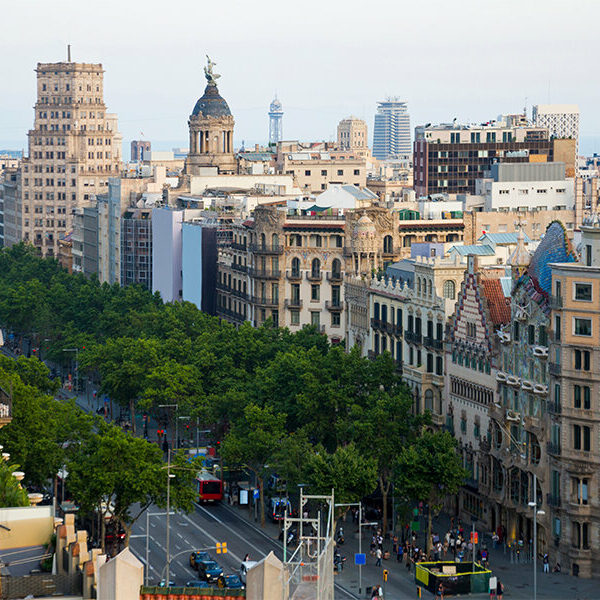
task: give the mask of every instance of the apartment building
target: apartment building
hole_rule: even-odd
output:
[[[454,310],[449,319],[447,330],[445,385],[443,412],[446,416],[446,427],[457,439],[464,466],[470,475],[458,495],[458,509],[462,519],[469,520],[474,517],[489,530],[496,531],[498,525],[493,511],[486,509],[491,486],[490,445],[490,422],[488,412],[496,393],[496,375],[500,344],[495,330],[510,323],[510,278],[500,278],[498,270],[482,269],[477,256],[467,255],[467,267]]]
[[[600,553],[597,542],[600,535],[600,497],[599,492],[600,447],[598,442],[600,429],[600,337],[600,224],[597,215],[593,215],[582,224],[581,258],[579,262],[552,264],[552,273],[550,357],[550,394],[548,403],[549,423],[548,455],[549,459],[549,487],[545,498],[549,515],[551,562],[558,562],[570,573],[585,577],[594,576],[600,566]]]
[[[580,113],[578,105],[570,104],[539,104],[533,106],[532,117],[533,122],[536,126],[548,128],[551,136],[558,138],[570,138],[576,141],[574,150],[577,154],[579,131],[580,117]]]
[[[454,123],[448,124],[420,126],[416,128],[413,161],[415,190],[418,196],[423,196],[440,193],[475,193],[476,180],[484,178],[494,163],[550,162],[555,161],[567,161],[567,168],[573,165],[574,157],[565,159],[570,153],[565,154],[563,146],[572,147],[568,140],[551,139],[547,128],[530,126],[504,126],[504,124],[488,123],[481,125],[461,125]]]
[[[337,128],[337,146],[339,150],[352,152],[358,156],[365,156],[369,155],[367,125],[365,121],[354,116],[351,116],[340,121]]]
[[[550,427],[548,405],[554,391],[549,388],[550,361],[549,336],[551,311],[550,296],[552,281],[551,264],[575,262],[576,258],[563,225],[556,221],[548,227],[542,240],[531,258],[522,247],[512,262],[511,323],[498,332],[501,348],[496,376],[498,387],[494,402],[489,406],[491,487],[489,491],[489,506],[494,524],[506,530],[507,542],[513,544],[519,539],[530,540],[533,536],[532,508],[527,504],[535,500],[542,507],[551,491],[549,459],[560,440],[555,429]],[[550,551],[552,542],[552,526],[549,511],[537,518],[538,552]]]
[[[6,230],[6,244],[11,245],[22,240],[30,241],[43,255],[56,256],[59,238],[71,229],[74,209],[81,207],[95,199],[96,195],[105,192],[108,178],[118,174],[121,157],[121,136],[118,131],[116,115],[107,114],[103,96],[103,69],[101,64],[61,62],[57,63],[38,63],[36,70],[37,78],[37,96],[33,129],[28,132],[29,157],[23,159],[19,173],[17,195],[9,201],[10,223]]]
[[[126,211],[122,216],[120,223],[121,228],[120,235],[120,279],[121,285],[140,284],[150,291],[152,287],[152,208],[133,208]]]

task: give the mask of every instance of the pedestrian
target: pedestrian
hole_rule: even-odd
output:
[[[381,548],[377,548],[376,553],[376,561],[375,566],[382,566],[382,553],[383,555]]]
[[[545,553],[543,556],[543,572],[545,573],[549,573],[549,557],[548,553]]]
[[[402,545],[399,544],[397,548],[397,562],[402,564],[404,551]]]
[[[398,545],[398,536],[394,534],[393,539],[393,553],[397,553]]]
[[[244,558],[244,562],[246,562],[250,560],[249,555],[249,553],[247,553]]]
[[[497,580],[497,584],[496,591],[497,600],[503,600],[504,587],[500,580]]]
[[[378,587],[377,585],[373,585],[371,589],[371,600],[376,600],[378,597]]]
[[[406,569],[408,573],[410,573],[411,567],[411,559],[410,554],[407,554],[406,559]]]
[[[441,600],[443,600],[443,592],[444,594],[443,584],[440,582],[437,587],[436,592],[436,597]]]

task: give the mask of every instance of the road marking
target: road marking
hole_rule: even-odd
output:
[[[177,532],[177,536],[181,538],[182,540],[186,540],[185,539],[181,533]]]
[[[207,532],[201,527],[185,515],[183,515],[186,520],[200,531],[215,544],[221,540],[218,540]],[[238,556],[229,550],[228,554],[241,564],[243,562],[242,558]],[[235,535],[241,539],[244,539],[235,532],[231,530]],[[262,552],[259,549],[253,546],[252,547],[260,553]],[[225,528],[230,529],[226,525],[219,521]]]

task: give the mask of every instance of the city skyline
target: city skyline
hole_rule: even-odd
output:
[[[594,110],[600,96],[584,60],[593,47],[593,32],[577,28],[579,13],[592,17],[600,8],[590,1],[581,0],[566,14],[557,2],[504,3],[502,12],[467,0],[454,8],[432,1],[418,7],[400,7],[385,1],[378,10],[358,13],[351,4],[331,3],[324,7],[308,1],[302,15],[293,15],[284,6],[269,13],[270,24],[265,23],[266,2],[250,7],[240,4],[234,13],[225,14],[216,7],[204,7],[201,21],[198,7],[178,5],[157,24],[153,5],[106,3],[107,10],[94,16],[92,30],[86,13],[64,10],[63,30],[45,28],[53,9],[37,1],[35,13],[16,4],[6,8],[6,20],[18,22],[27,16],[31,41],[26,50],[0,66],[0,77],[11,81],[12,93],[3,99],[0,115],[0,146],[20,149],[32,124],[32,106],[35,100],[33,70],[37,62],[66,60],[66,44],[71,43],[74,62],[101,62],[105,68],[106,100],[118,117],[125,142],[143,136],[161,148],[161,141],[183,143],[187,136],[187,117],[204,87],[202,68],[205,53],[212,55],[222,76],[218,87],[237,118],[235,145],[266,142],[268,133],[268,108],[275,92],[285,106],[285,139],[335,139],[336,123],[352,114],[372,124],[378,100],[395,94],[408,103],[413,125],[448,121],[481,122],[503,113],[516,112],[537,103],[576,103],[581,109],[581,153],[600,151],[600,117]],[[0,44],[6,56],[19,41],[17,29],[9,29]],[[408,29],[401,38],[392,34],[400,19],[423,25]],[[345,32],[333,47],[329,33],[338,29]],[[579,30],[577,40],[566,42],[566,31]],[[440,62],[451,46],[451,62]],[[320,19],[315,23],[313,17],[318,6]],[[60,5],[65,9],[74,3],[66,0]],[[119,6],[118,20],[110,9]],[[519,7],[518,19],[509,7]],[[186,10],[186,20],[180,20],[181,10]]]

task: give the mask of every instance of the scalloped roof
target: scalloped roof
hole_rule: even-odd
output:
[[[557,221],[553,221],[548,227],[544,235],[531,259],[527,272],[535,281],[539,288],[547,294],[551,293],[551,263],[565,263],[576,262],[577,258],[562,222]]]

